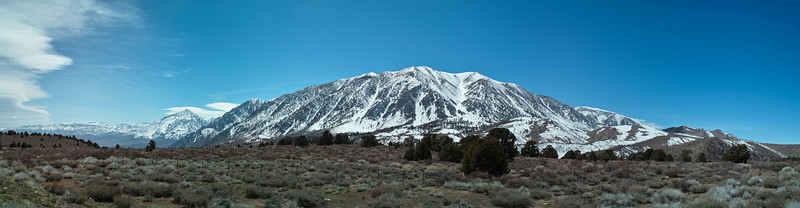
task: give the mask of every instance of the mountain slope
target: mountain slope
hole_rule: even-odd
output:
[[[459,73],[455,74],[437,71],[427,67],[411,67],[400,71],[366,74],[351,78],[313,86],[267,101],[244,103],[249,111],[231,111],[223,116],[238,119],[216,120],[199,131],[191,134],[173,146],[180,147],[195,147],[236,142],[245,142],[265,138],[278,138],[329,129],[333,132],[366,133],[377,133],[380,138],[393,139],[408,136],[418,136],[426,132],[449,134],[459,138],[469,133],[480,133],[482,129],[501,123],[536,122],[548,126],[530,137],[523,137],[522,142],[528,138],[537,137],[547,142],[572,143],[587,143],[589,138],[585,133],[604,126],[642,125],[635,120],[611,112],[585,107],[574,108],[549,97],[534,94],[515,84],[499,82],[474,72]]]
[[[196,131],[207,123],[205,120],[187,109],[187,110],[182,111],[165,117],[148,125],[136,130],[134,135],[136,138],[153,139],[160,139],[177,140],[188,134]]]

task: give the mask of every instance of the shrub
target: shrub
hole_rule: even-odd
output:
[[[403,188],[401,185],[397,185],[383,184],[383,185],[373,188],[371,192],[371,196],[372,198],[376,198],[382,195],[392,194],[396,196],[401,196],[402,194]]]
[[[698,197],[690,203],[688,203],[686,207],[689,208],[728,208],[728,204],[724,202],[717,199],[706,197]]]
[[[64,195],[64,198],[67,202],[77,204],[82,204],[87,200],[87,196],[77,190],[73,189],[69,189],[71,190],[67,190]]]
[[[613,150],[609,149],[608,149],[604,151],[599,155],[597,157],[598,160],[607,161],[614,160],[618,160],[619,158]]]
[[[210,201],[210,197],[207,194],[189,190],[180,189],[175,191],[172,195],[173,195],[173,203],[184,205],[188,207],[207,207]]]
[[[399,199],[393,194],[389,194],[387,195],[382,195],[369,204],[369,207],[374,208],[402,208],[411,207],[408,203],[404,201]]]
[[[477,171],[486,171],[490,174],[498,176],[508,172],[508,157],[503,149],[503,148],[498,140],[491,138],[485,137],[472,142],[468,147],[463,160],[462,167],[462,171],[467,174]]]
[[[679,161],[686,162],[692,162],[692,158],[691,153],[692,155],[692,150],[686,149],[683,150],[682,149],[678,158]]]
[[[578,150],[570,150],[565,153],[565,155],[561,158],[564,159],[577,159],[580,154],[580,151]]]
[[[273,197],[271,196],[275,193],[273,191],[267,188],[255,186],[249,186],[244,191],[247,198],[254,199],[263,199]]]
[[[708,161],[707,160],[705,153],[701,153],[703,152],[699,153],[695,159],[695,162],[703,163]]]
[[[286,192],[286,197],[293,200],[297,200],[297,205],[301,207],[308,208],[324,207],[327,202],[323,194],[319,192],[310,190],[292,190]]]
[[[531,157],[538,157],[540,154],[537,142],[532,139],[529,139],[524,145],[520,152],[521,157],[522,156]]]
[[[461,162],[462,159],[464,155],[464,151],[455,144],[451,143],[446,145],[442,148],[442,149],[439,154],[439,158],[441,161],[445,161],[457,163]]]
[[[732,147],[726,150],[725,151],[722,155],[722,160],[737,163],[747,163],[750,157],[750,153],[746,145],[744,144],[740,144]]]
[[[60,184],[57,182],[53,182],[51,183],[45,184],[45,189],[50,192],[58,195],[62,195],[66,192],[66,188],[65,186]]]
[[[603,193],[601,199],[603,206],[608,207],[635,207],[636,203],[633,196],[629,194],[617,193],[619,194]]]
[[[160,183],[145,181],[133,184],[130,184],[123,186],[123,191],[127,194],[134,196],[139,196],[150,195],[154,197],[161,198],[166,198],[171,197],[173,193],[177,187],[175,185],[171,185],[163,183]]]
[[[364,147],[372,147],[379,146],[380,144],[377,139],[374,135],[366,135],[361,137],[361,146]]]
[[[667,188],[653,195],[652,200],[653,203],[658,204],[677,204],[682,203],[685,197],[684,193],[679,190],[674,189],[670,188]]]
[[[504,190],[492,195],[491,199],[491,203],[496,206],[501,207],[524,208],[531,206],[532,203],[529,192],[525,188],[521,188],[516,190]]]
[[[92,184],[87,186],[87,195],[92,198],[96,201],[101,202],[113,202],[115,197],[120,194],[122,192],[120,188],[116,187],[107,186],[107,185]]]
[[[121,197],[116,197],[114,200],[114,205],[118,208],[129,208],[134,207],[134,202],[132,198],[127,196],[119,196]]]

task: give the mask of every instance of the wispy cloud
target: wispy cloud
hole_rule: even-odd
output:
[[[191,72],[191,69],[186,69],[184,70],[179,71],[169,70],[165,71],[162,75],[164,77],[171,78]]]
[[[131,22],[137,18],[137,10],[125,5],[111,5],[93,0],[75,0],[71,1],[51,0],[39,1],[9,0],[0,2],[0,75],[0,84],[0,118],[0,127],[10,127],[27,124],[46,123],[50,115],[43,107],[27,106],[24,102],[50,96],[41,89],[37,81],[42,74],[61,69],[72,64],[72,59],[57,52],[51,43],[54,39],[75,37],[92,33],[96,26],[121,21]]]
[[[165,114],[171,115],[188,109],[199,116],[205,119],[209,119],[219,117],[225,113],[238,106],[239,104],[230,103],[222,102],[217,102],[204,105],[207,107],[211,109],[211,110],[203,108],[189,106],[183,107],[176,107],[166,108],[165,110],[170,111]]]

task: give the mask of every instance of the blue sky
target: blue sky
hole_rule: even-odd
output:
[[[40,2],[11,0],[0,3],[0,83],[0,128],[26,124],[98,121],[112,123],[146,122],[159,119],[172,110],[192,107],[206,110],[205,116],[217,115],[236,104],[252,98],[269,99],[313,85],[370,72],[394,71],[411,66],[427,66],[446,72],[476,71],[499,81],[517,83],[533,93],[551,96],[569,105],[598,107],[667,127],[683,125],[709,129],[722,129],[745,139],[777,143],[800,143],[795,130],[800,124],[800,19],[800,3],[793,1],[492,1],[169,1],[97,2],[92,0]]]

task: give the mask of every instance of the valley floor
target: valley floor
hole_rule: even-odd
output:
[[[703,163],[612,161],[607,162],[517,157],[509,166],[512,172],[499,178],[482,174],[464,175],[459,171],[461,164],[437,161],[412,162],[401,159],[405,149],[385,146],[366,148],[353,145],[312,146],[306,147],[284,146],[192,149],[160,149],[150,152],[138,149],[3,148],[0,163],[0,207],[223,207],[602,207],[780,207],[800,205],[800,164],[785,162],[752,162],[746,165],[723,162]]]

